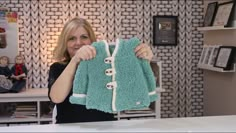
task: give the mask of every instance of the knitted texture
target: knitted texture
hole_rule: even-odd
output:
[[[69,100],[73,104],[79,104],[86,105],[86,109],[95,109],[106,112],[113,113],[120,111],[134,109],[139,109],[150,106],[150,102],[157,100],[157,96],[155,92],[156,86],[155,78],[150,65],[148,61],[144,59],[137,58],[134,51],[135,47],[141,42],[136,38],[132,38],[128,40],[120,39],[116,42],[116,45],[109,45],[104,41],[95,42],[91,45],[95,47],[97,55],[94,59],[86,61],[81,61],[76,71],[73,84],[73,93]],[[106,71],[108,70],[112,70],[112,72],[107,74]],[[103,60],[109,59],[108,63]],[[109,89],[109,85],[112,86]]]

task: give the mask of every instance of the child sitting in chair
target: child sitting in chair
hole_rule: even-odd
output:
[[[15,58],[15,64],[11,69],[12,74],[11,78],[13,79],[13,86],[10,91],[11,92],[15,93],[20,92],[24,87],[25,89],[26,84],[27,70],[27,69],[24,64],[24,60],[23,56],[19,55],[18,54]]]

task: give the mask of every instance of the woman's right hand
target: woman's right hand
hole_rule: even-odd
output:
[[[83,46],[78,50],[77,50],[75,54],[72,58],[73,61],[77,64],[82,60],[88,60],[93,59],[96,55],[96,50],[93,46],[89,45],[85,45]]]
[[[51,100],[55,103],[59,103],[63,102],[70,92],[73,85],[74,76],[76,71],[77,66],[81,60],[88,60],[94,58],[96,55],[96,50],[93,46],[89,45],[85,45],[83,46],[74,53],[76,54],[72,57],[70,62],[61,74],[53,84],[51,88],[50,94]]]

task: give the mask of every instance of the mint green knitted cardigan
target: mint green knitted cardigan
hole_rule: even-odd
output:
[[[70,97],[70,102],[73,104],[77,104],[86,105],[86,109],[95,109],[106,112],[113,113],[120,111],[134,109],[139,109],[150,106],[150,102],[157,100],[155,77],[148,61],[144,59],[137,58],[134,51],[135,47],[141,42],[136,38],[132,38],[128,40],[121,39],[117,39],[115,45],[109,45],[105,40],[93,43],[92,46],[94,46],[96,50],[96,56],[94,59],[86,61],[81,61],[76,71],[73,83],[73,93]]]

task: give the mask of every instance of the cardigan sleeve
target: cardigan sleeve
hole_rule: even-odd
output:
[[[73,104],[79,104],[84,105],[86,104],[87,90],[88,86],[87,88],[88,82],[88,68],[87,61],[81,61],[77,68],[74,79],[73,84],[73,92],[71,97],[70,98],[70,102]]]
[[[156,88],[156,84],[155,77],[149,62],[147,60],[141,59],[141,63],[144,75],[144,76],[146,83],[147,87],[148,87],[150,102],[152,102],[156,100],[157,99]]]
[[[147,60],[143,59],[139,59],[141,66],[143,70],[143,74],[145,79],[145,82],[148,88],[149,94],[150,102],[155,101],[157,99],[156,88],[156,84],[155,77],[149,62]],[[133,45],[130,45],[132,49],[133,49],[139,45],[140,44],[140,40],[136,37],[132,38],[128,41]]]

